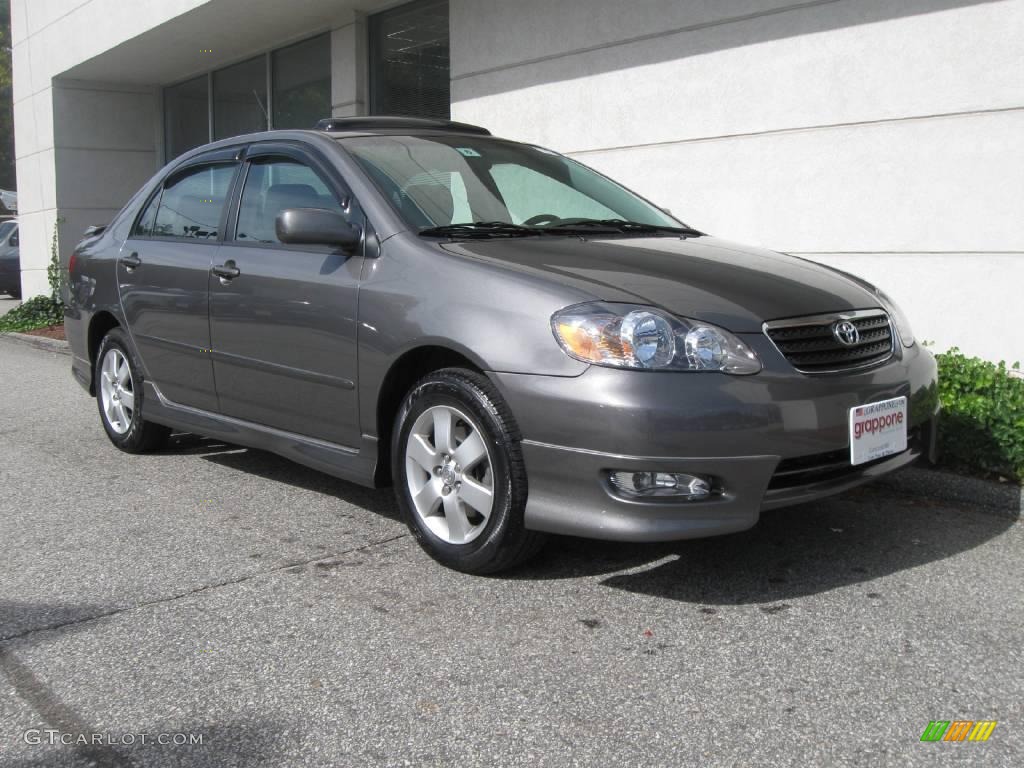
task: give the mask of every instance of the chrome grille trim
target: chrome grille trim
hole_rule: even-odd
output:
[[[892,358],[895,350],[895,331],[888,313],[879,307],[768,321],[763,324],[763,331],[779,352],[797,371],[807,374],[845,373],[878,366]],[[846,320],[853,322],[859,333],[860,339],[853,345],[842,345],[835,337],[832,330],[835,323]]]

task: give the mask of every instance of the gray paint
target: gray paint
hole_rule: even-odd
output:
[[[681,538],[740,530],[755,523],[760,509],[827,495],[901,466],[927,450],[927,445],[832,482],[768,491],[769,482],[779,460],[844,449],[849,407],[902,394],[910,400],[911,427],[925,425],[937,413],[934,360],[921,346],[899,350],[885,365],[853,374],[810,377],[793,371],[760,329],[765,320],[879,306],[871,286],[811,262],[714,238],[538,238],[449,244],[413,234],[343,150],[344,136],[286,130],[230,139],[186,154],[155,177],[105,232],[80,244],[67,321],[77,379],[90,384],[89,325],[107,314],[128,327],[147,375],[146,419],[272,451],[326,472],[371,486],[375,481],[379,441],[394,414],[377,415],[382,383],[405,353],[424,347],[442,347],[460,354],[489,375],[508,401],[522,431],[531,486],[525,522],[536,529],[629,540]],[[131,222],[150,191],[169,173],[209,152],[230,156],[261,142],[292,145],[352,194],[365,215],[366,237],[356,253],[313,247],[246,247],[231,243],[230,202],[219,242],[124,241]],[[564,355],[550,332],[550,316],[564,306],[597,299],[658,305],[668,311],[718,324],[736,333],[762,358],[763,372],[736,378],[715,373],[632,372],[585,365]],[[626,502],[607,491],[603,471],[633,468],[702,472],[715,476],[725,491],[709,503]],[[224,283],[210,271],[231,259],[241,273]],[[116,260],[133,252],[143,263],[130,273]]]

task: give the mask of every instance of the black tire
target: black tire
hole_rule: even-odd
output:
[[[93,373],[97,404],[102,424],[109,439],[117,448],[128,453],[142,453],[162,447],[166,442],[171,432],[170,428],[147,421],[143,418],[144,379],[138,362],[123,330],[119,328],[112,328],[100,343],[96,356]],[[104,410],[100,380],[102,363],[107,354],[112,348],[118,350],[126,359],[130,371],[134,404],[128,429],[123,433],[119,433],[110,423]]]
[[[460,368],[448,368],[431,373],[419,381],[406,396],[398,412],[392,433],[391,462],[397,500],[407,525],[421,547],[437,561],[450,568],[472,574],[493,573],[510,568],[527,560],[540,550],[546,538],[543,534],[525,529],[524,516],[528,489],[526,472],[520,444],[521,437],[510,410],[490,381],[483,374]],[[440,405],[445,405],[463,412],[475,422],[486,442],[491,463],[493,491],[493,507],[482,531],[469,543],[452,544],[439,537],[427,527],[416,510],[410,494],[406,469],[406,445],[416,419],[428,409]]]

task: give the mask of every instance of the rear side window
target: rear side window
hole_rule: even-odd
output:
[[[276,217],[284,210],[292,208],[323,208],[347,215],[330,189],[314,170],[303,164],[289,159],[277,158],[251,162],[240,202],[236,240],[243,242],[278,243],[275,226]]]
[[[220,221],[235,170],[236,164],[218,164],[189,169],[168,179],[161,193],[154,197],[138,221],[134,235],[146,237],[170,237],[188,239],[214,239],[218,237]]]

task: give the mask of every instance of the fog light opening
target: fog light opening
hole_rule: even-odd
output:
[[[711,495],[713,489],[710,478],[681,473],[645,471],[611,471],[610,476],[611,485],[621,494],[630,497],[645,497],[673,498],[686,501],[704,499]]]

